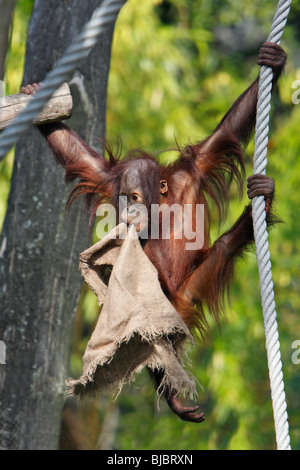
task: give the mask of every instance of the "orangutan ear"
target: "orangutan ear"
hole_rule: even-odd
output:
[[[161,194],[166,194],[168,192],[168,188],[167,181],[165,180],[161,180],[160,183],[160,190]]]

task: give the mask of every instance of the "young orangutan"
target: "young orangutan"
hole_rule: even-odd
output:
[[[185,147],[180,153],[176,162],[165,166],[160,166],[153,156],[143,152],[132,153],[126,158],[120,161],[110,153],[108,160],[88,146],[79,136],[65,125],[60,123],[44,125],[39,127],[58,162],[65,168],[67,181],[79,178],[79,182],[71,194],[71,200],[80,195],[86,195],[89,201],[95,200],[93,214],[104,199],[109,199],[117,208],[120,194],[127,197],[128,205],[143,204],[149,209],[152,204],[167,205],[204,204],[205,210],[204,242],[202,248],[195,250],[186,250],[186,238],[176,239],[171,232],[170,240],[162,238],[157,239],[149,238],[141,241],[144,251],[157,269],[160,283],[165,294],[191,330],[197,328],[201,331],[205,328],[206,323],[203,311],[205,305],[218,320],[223,308],[224,297],[231,283],[235,261],[253,241],[252,214],[251,205],[247,206],[232,228],[222,235],[211,246],[209,236],[209,216],[207,196],[213,199],[219,210],[220,219],[224,216],[228,200],[228,193],[231,181],[235,179],[241,187],[244,178],[243,149],[247,144],[255,126],[258,83],[258,78],[236,101],[213,132],[206,140]],[[264,43],[259,52],[258,64],[272,67],[274,73],[273,86],[275,85],[284,67],[286,55],[281,47],[273,43]],[[265,198],[267,215],[269,216],[274,192],[274,183],[272,178],[262,175],[253,175],[248,178],[248,195],[250,199],[262,194]],[[185,407],[179,399],[176,391],[165,390],[165,397],[171,409],[184,421],[200,422],[204,420],[204,413],[197,413],[198,406]],[[33,84],[22,88],[22,93],[35,94],[38,85]],[[157,388],[161,384],[162,373],[156,370],[154,377]]]

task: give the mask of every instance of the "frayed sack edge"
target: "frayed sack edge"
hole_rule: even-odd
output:
[[[191,364],[184,346],[185,341],[188,340],[192,344],[193,338],[188,331],[174,327],[158,332],[153,328],[150,330],[140,330],[134,331],[114,343],[106,354],[102,358],[98,358],[89,365],[88,371],[79,378],[75,380],[71,378],[66,381],[67,388],[66,395],[70,397],[77,396],[82,399],[86,396],[94,396],[99,392],[118,390],[116,397],[117,398],[121,391],[124,385],[131,383],[134,380],[135,374],[140,373],[144,367],[148,367],[152,370],[158,369],[163,371],[164,375],[160,386],[157,391],[158,399],[162,396],[166,390],[174,389],[184,396],[193,399],[197,397],[196,386],[196,381],[192,374],[185,370],[186,363]],[[153,346],[153,350],[149,353],[148,357],[137,366],[131,372],[126,374],[124,378],[107,385],[97,386],[95,380],[98,368],[109,365],[113,360],[119,348],[123,345],[134,339],[134,335],[139,336],[141,343],[146,342]],[[187,375],[188,380],[178,380],[175,376],[171,377],[167,370],[159,359],[159,355],[154,352],[154,348],[156,344],[163,344],[168,342],[171,344],[175,356],[178,361],[178,367],[181,367]],[[167,337],[170,335],[178,335],[177,341],[174,343]]]

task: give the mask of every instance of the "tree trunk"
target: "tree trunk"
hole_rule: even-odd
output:
[[[61,416],[64,401],[65,385],[74,316],[81,286],[81,277],[78,267],[79,253],[89,246],[87,216],[83,214],[81,204],[76,203],[66,215],[65,207],[70,188],[66,189],[63,178],[64,173],[61,167],[56,166],[49,150],[37,130],[33,129],[17,143],[15,162],[7,211],[0,243],[0,339],[6,344],[6,365],[1,365],[0,388],[0,449],[56,449],[58,445]],[[99,1],[80,2],[76,0],[36,0],[29,28],[24,79],[23,84],[41,81],[90,18]],[[90,144],[99,149],[99,139],[103,139],[105,132],[105,117],[106,93],[113,27],[101,37],[85,64],[79,67],[73,79],[71,88],[74,101],[74,112],[68,124]]]
[[[13,12],[15,5],[15,0],[0,0],[0,13],[1,11],[0,18],[0,80],[3,80],[4,76],[6,55],[8,50],[10,30]]]

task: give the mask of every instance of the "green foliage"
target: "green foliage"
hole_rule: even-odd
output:
[[[257,75],[256,56],[261,44],[268,35],[276,5],[274,1],[240,0],[130,0],[123,9],[116,25],[109,82],[107,112],[107,138],[113,141],[116,134],[121,136],[125,152],[132,147],[140,147],[151,152],[158,152],[204,138],[211,132],[235,99]],[[179,421],[161,400],[159,412],[150,380],[144,371],[133,384],[125,388],[116,400],[121,412],[115,447],[124,449],[275,449],[274,431],[256,261],[254,253],[250,253],[236,265],[236,279],[232,288],[226,319],[222,320],[222,332],[211,319],[211,329],[205,341],[192,349],[192,371],[203,387],[198,389],[200,407],[206,414],[206,421],[199,425]],[[282,43],[289,55],[286,71],[273,98],[268,174],[275,178],[278,216],[284,221],[271,231],[270,242],[284,373],[293,449],[300,449],[300,424],[299,420],[300,394],[299,366],[291,362],[292,342],[300,339],[300,322],[297,314],[300,309],[300,263],[299,242],[300,230],[299,205],[300,161],[299,157],[300,143],[299,135],[300,107],[291,103],[293,81],[300,78],[300,65],[298,60],[300,0],[294,0]],[[18,0],[15,20],[15,27],[7,75],[9,92],[17,92],[22,75],[24,33],[32,1]],[[81,355],[98,313],[94,296],[84,290],[75,327],[75,336],[71,367],[74,375],[80,374]],[[247,201],[245,196],[241,202],[236,197],[236,188],[232,188],[232,203],[224,229],[236,220]],[[1,187],[0,208],[4,207],[7,191],[3,186],[9,184],[9,171],[3,164],[0,168]],[[252,142],[246,152],[247,174],[251,174],[253,147]],[[161,162],[175,157],[175,152],[160,154]],[[213,238],[218,236],[217,226],[213,231]]]

